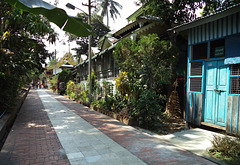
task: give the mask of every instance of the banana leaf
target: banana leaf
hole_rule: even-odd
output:
[[[85,37],[91,34],[92,34],[91,29],[91,28],[88,24],[83,22],[81,18],[74,17],[68,16],[66,12],[62,9],[56,7],[52,5],[41,0],[5,0],[9,3],[19,9],[38,15],[40,14],[44,16],[51,22],[55,23],[57,26],[63,30],[73,34],[80,37]]]

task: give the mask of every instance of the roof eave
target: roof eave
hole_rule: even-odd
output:
[[[172,31],[179,32],[190,29],[197,26],[207,23],[212,22],[225,17],[238,12],[240,11],[240,4],[233,6],[228,8],[228,9],[218,12],[214,14],[203,17],[201,17],[191,22],[186,23],[179,25],[167,30],[168,31]]]

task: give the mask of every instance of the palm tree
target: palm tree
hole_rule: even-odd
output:
[[[102,17],[106,16],[107,18],[107,26],[109,26],[109,12],[110,14],[110,15],[113,20],[117,18],[117,15],[121,15],[120,14],[117,8],[122,9],[122,5],[119,3],[113,0],[97,0],[99,3],[99,7],[97,9],[99,12],[101,9],[101,16],[104,16]]]

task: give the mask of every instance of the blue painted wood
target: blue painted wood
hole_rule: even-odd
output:
[[[239,122],[239,109],[240,111],[239,106],[240,96],[237,96],[238,98],[237,104],[238,102],[237,109],[237,117],[236,115],[237,119],[236,128],[236,132],[238,135],[239,131],[238,133],[239,129],[238,131],[239,126],[238,128]]]
[[[204,122],[213,123],[214,123],[214,116],[215,102],[216,98],[215,91],[214,92],[216,85],[216,78],[217,68],[216,70],[217,62],[215,61],[210,61],[212,62],[207,62],[205,66],[206,68],[206,85],[205,100],[204,121]]]
[[[196,93],[193,93],[193,105],[194,105],[193,109],[193,113],[192,117],[193,115],[193,119],[192,122],[193,120],[195,124],[195,114],[197,110],[196,101]]]
[[[214,40],[218,39],[234,34],[238,34],[240,30],[240,24],[239,15],[240,13],[235,13],[235,14],[224,17],[212,22],[210,22],[194,27],[189,30],[189,39],[188,44],[191,45],[200,43]]]
[[[215,124],[223,126],[226,126],[227,118],[227,99],[228,81],[228,66],[224,64],[224,61],[218,61],[218,65],[217,80],[217,89],[221,91],[219,94],[219,92],[215,92],[216,94],[216,105],[215,120]]]
[[[228,68],[224,63],[222,60],[220,61],[214,61],[206,62],[206,81],[205,100],[204,121],[210,123],[222,126],[226,126],[227,116],[227,100],[228,80]]]

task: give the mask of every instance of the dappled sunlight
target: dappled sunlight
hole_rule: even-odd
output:
[[[47,98],[51,96],[48,94],[42,94],[40,95],[39,93],[39,97],[42,98]]]
[[[187,137],[191,139],[194,138],[194,139],[202,137],[197,135],[191,134],[186,134],[182,136]]]
[[[44,127],[48,127],[48,125],[42,125],[34,123],[30,123],[30,121],[27,125],[28,128],[32,128],[33,127],[37,128]]]
[[[57,110],[59,111],[55,111],[55,113],[66,113],[66,110]]]
[[[67,131],[70,137],[71,136],[78,135],[86,137],[90,137],[89,138],[92,136],[94,137],[95,135],[95,137],[100,135],[103,133],[98,130],[99,129],[94,128],[86,129],[86,127],[77,127],[79,128],[71,129],[71,128],[68,130]]]
[[[41,102],[50,103],[57,103],[59,101],[52,101],[44,100]]]
[[[70,127],[67,125],[57,125],[59,126],[54,126],[54,129],[57,130],[62,130]]]
[[[166,145],[168,150],[174,149],[173,150],[177,149],[176,148],[173,144],[171,147],[171,145],[164,143],[160,143],[153,148],[157,148],[156,149],[166,148]]]
[[[69,117],[64,117],[64,119],[70,120],[74,120],[78,118],[78,116],[67,116]]]
[[[60,110],[54,110],[56,111],[49,109],[44,110],[49,114],[47,115],[55,115],[64,113],[64,114],[68,111],[66,110],[62,110],[64,109]]]
[[[43,109],[43,111],[48,113],[50,110],[48,109]]]

